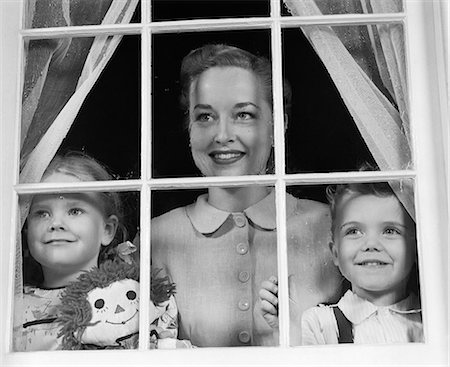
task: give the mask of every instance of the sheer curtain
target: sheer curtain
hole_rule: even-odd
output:
[[[408,111],[408,96],[403,28],[401,24],[386,23],[377,25],[325,26],[303,26],[302,30],[321,59],[329,73],[372,155],[381,170],[399,170],[409,168],[412,163]],[[284,0],[285,5],[293,16],[312,16],[325,14],[380,13],[402,12],[402,0]],[[410,214],[414,218],[414,202],[409,179],[402,182],[391,182],[391,186]]]
[[[26,57],[22,104],[20,183],[39,182],[43,173],[67,134],[85,99],[113,54],[121,40],[122,36],[99,36],[95,37],[70,37],[28,41],[25,46],[27,51]],[[97,24],[128,24],[138,4],[138,0],[28,0],[26,4],[24,26],[28,28],[92,25]],[[14,335],[14,350],[19,351],[23,349],[20,333],[22,322],[21,296],[22,292],[22,249],[20,236],[18,236],[16,251],[16,265]],[[30,197],[21,197],[18,233],[20,233],[29,209]]]

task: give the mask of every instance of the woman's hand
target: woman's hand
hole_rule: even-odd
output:
[[[261,302],[260,306],[261,310],[261,314],[269,326],[274,329],[278,329],[279,325],[278,316],[278,281],[276,276],[272,276],[267,280],[262,282],[261,287],[259,294]]]

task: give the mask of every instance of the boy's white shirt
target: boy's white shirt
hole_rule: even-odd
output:
[[[323,344],[338,344],[338,328],[332,307],[339,307],[346,317],[353,325],[354,344],[363,344],[398,343],[423,342],[423,332],[420,302],[417,296],[411,293],[407,298],[395,304],[388,306],[377,306],[366,300],[361,298],[349,290],[345,294],[336,305],[327,306],[321,305],[305,311],[302,317],[302,345]]]

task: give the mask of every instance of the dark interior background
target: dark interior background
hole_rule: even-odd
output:
[[[301,31],[297,28],[282,30],[284,73],[292,88],[292,110],[286,135],[287,173],[348,171],[357,169],[363,161],[374,162],[326,70]],[[76,149],[85,151],[107,165],[121,179],[138,178],[140,170],[141,67],[140,36],[124,36],[117,50],[85,102],[62,146],[61,151]],[[153,177],[178,177],[199,176],[198,171],[192,161],[188,145],[188,136],[178,102],[179,90],[179,71],[182,59],[189,51],[206,43],[224,43],[243,48],[253,53],[271,58],[270,30],[202,32],[155,34],[152,40],[152,118],[153,144]],[[250,16],[256,17],[269,15],[269,0],[227,1],[212,1],[162,0],[154,2],[152,10],[155,21],[185,19]],[[201,190],[160,192],[153,195],[153,215],[159,215],[173,208],[192,202]],[[325,201],[323,187],[294,186],[288,190],[295,195]],[[137,195],[128,195],[125,199],[127,207],[138,208]],[[138,213],[132,213],[130,227],[136,228]],[[132,22],[140,21],[140,9],[137,9]]]

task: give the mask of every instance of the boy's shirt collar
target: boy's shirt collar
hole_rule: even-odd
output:
[[[187,215],[196,230],[203,234],[211,234],[218,230],[230,215],[242,213],[232,213],[218,209],[210,205],[207,200],[209,195],[204,194],[199,196],[194,204],[190,205],[186,208]],[[244,210],[243,213],[252,223],[265,230],[276,230],[276,210],[274,189],[267,196],[255,204]],[[286,193],[286,214],[288,218],[294,212],[296,205],[295,200],[290,200],[291,195]]]
[[[352,324],[359,324],[366,319],[377,312],[382,313],[386,311],[390,311],[395,313],[404,314],[418,313],[421,312],[420,303],[418,297],[411,292],[408,297],[395,304],[388,306],[377,306],[367,300],[360,297],[350,290],[348,290],[340,300],[337,305]]]

